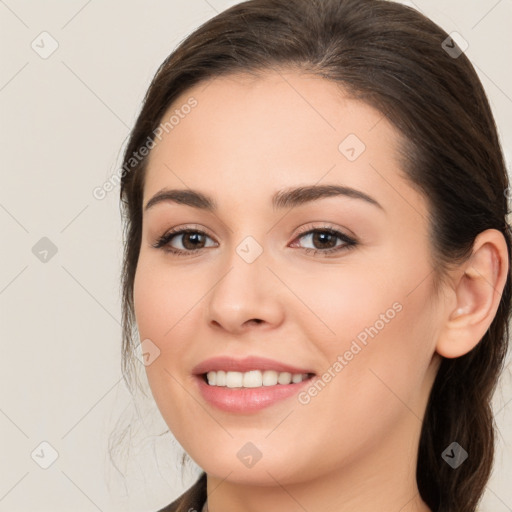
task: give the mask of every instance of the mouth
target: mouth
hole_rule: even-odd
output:
[[[310,379],[316,375],[313,373],[302,373],[280,372],[273,370],[252,370],[244,372],[224,370],[217,370],[201,374],[201,378],[208,386],[215,387],[220,387],[232,389],[253,388],[259,388],[273,386],[284,386],[292,384],[297,384]]]
[[[204,400],[212,406],[226,412],[239,414],[254,413],[297,395],[309,382],[316,374],[308,368],[291,365],[277,360],[256,356],[249,356],[239,360],[228,354],[208,359],[195,366],[192,371],[198,385],[198,391]]]

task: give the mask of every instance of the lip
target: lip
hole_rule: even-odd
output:
[[[256,412],[295,395],[306,386],[311,384],[311,377],[299,383],[293,383],[285,385],[279,384],[271,386],[263,386],[256,388],[231,388],[216,386],[210,386],[205,380],[204,376],[207,372],[220,370],[245,372],[253,370],[272,370],[278,372],[288,372],[294,374],[315,374],[311,370],[297,367],[266,358],[252,356],[241,359],[237,359],[227,356],[221,356],[208,359],[194,367],[192,371],[200,393],[204,400],[214,407],[226,412],[242,414]]]
[[[231,388],[214,386],[210,386],[204,379],[202,375],[196,375],[195,378],[200,393],[205,401],[211,405],[223,411],[231,413],[250,413],[259,411],[276,403],[293,396],[300,392],[305,386],[310,386],[313,379],[309,378],[299,383],[284,385],[279,384],[272,386],[264,386],[257,388]]]
[[[218,371],[222,370],[229,371],[247,372],[253,370],[273,370],[279,372],[288,372],[293,374],[314,373],[311,369],[297,367],[271,359],[255,356],[251,356],[240,359],[236,359],[230,356],[218,356],[204,361],[197,365],[192,369],[192,373],[196,375],[201,375],[213,371]]]

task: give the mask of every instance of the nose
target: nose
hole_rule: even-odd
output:
[[[257,326],[261,329],[278,327],[284,321],[284,302],[285,298],[283,286],[268,267],[264,252],[254,262],[248,263],[235,252],[226,265],[227,270],[222,272],[222,276],[216,283],[207,298],[208,302],[207,306],[208,324],[214,328],[223,330],[233,334],[242,334]]]

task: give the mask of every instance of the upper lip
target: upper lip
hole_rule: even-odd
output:
[[[272,370],[278,372],[288,372],[294,374],[315,373],[310,370],[297,367],[271,359],[255,356],[251,356],[240,359],[236,359],[231,356],[218,356],[203,361],[192,369],[192,374],[201,375],[213,371],[220,371],[218,370],[230,371],[247,372],[253,370]]]

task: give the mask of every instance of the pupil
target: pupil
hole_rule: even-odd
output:
[[[183,245],[188,249],[197,249],[198,247],[198,241],[200,245],[200,241],[199,239],[202,235],[198,233],[188,233],[184,235]],[[196,242],[197,243],[192,242],[188,248],[187,245],[187,240],[189,240],[189,238],[195,240]]]
[[[320,244],[324,244],[329,242],[329,241],[333,236],[332,234],[324,232],[319,232],[321,233],[315,233],[313,239],[314,243],[315,242],[319,241]],[[324,238],[327,237],[327,240]]]

